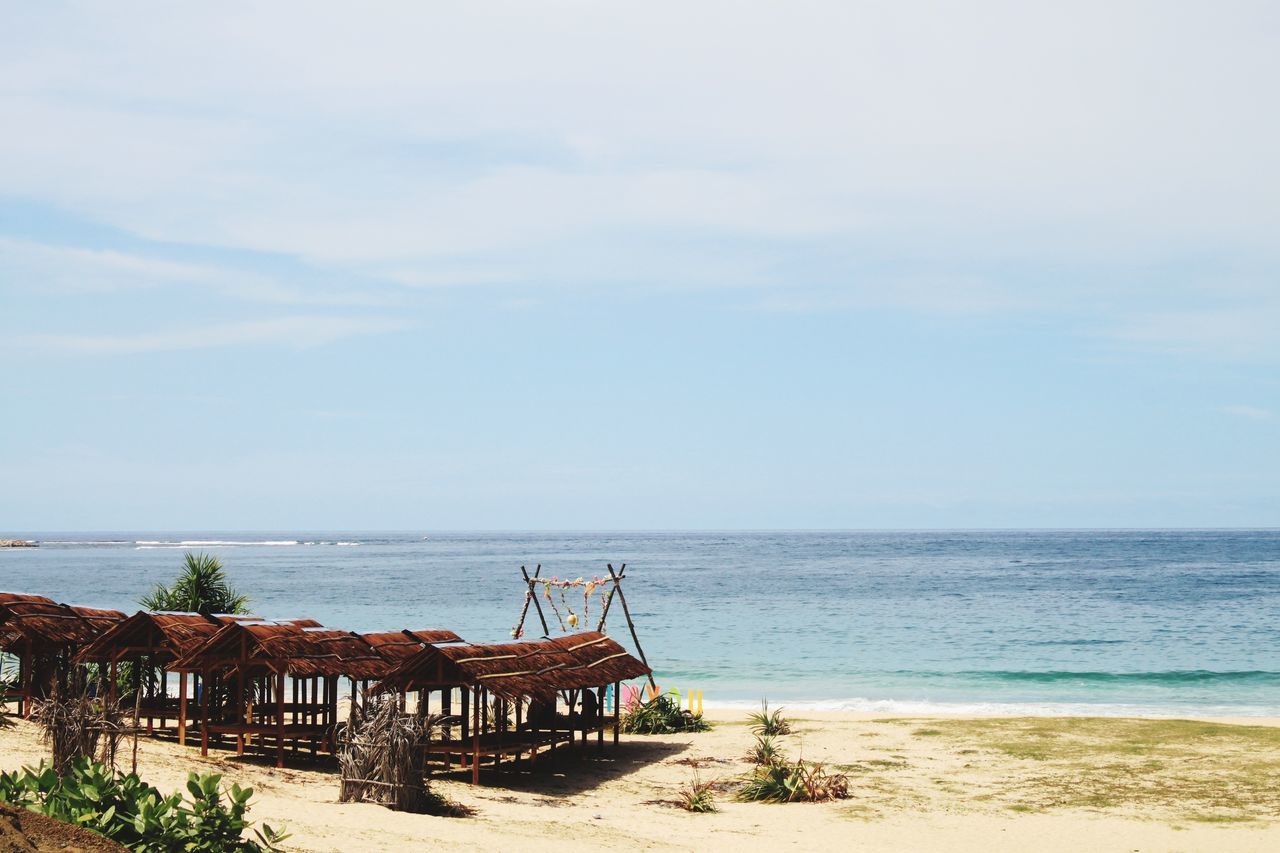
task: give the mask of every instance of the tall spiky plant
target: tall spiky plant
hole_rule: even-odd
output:
[[[196,554],[186,552],[182,572],[171,586],[157,584],[153,591],[140,599],[140,603],[145,609],[153,611],[176,611],[195,612],[207,615],[222,613],[248,613],[249,598],[231,587],[223,571],[223,564],[217,557],[203,553]]]

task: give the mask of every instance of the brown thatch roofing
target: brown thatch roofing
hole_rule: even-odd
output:
[[[233,622],[222,627],[202,644],[172,665],[175,670],[186,671],[207,669],[284,672],[295,677],[324,676],[342,676],[355,679],[382,678],[390,668],[386,660],[377,654],[367,642],[351,632],[301,625],[296,622],[260,622]]]
[[[380,655],[389,661],[398,662],[412,656],[422,650],[425,646],[438,643],[459,643],[463,641],[455,632],[447,630],[421,630],[415,631],[406,629],[401,631],[365,633],[358,635]]]
[[[151,612],[141,611],[113,625],[77,654],[76,662],[102,662],[121,657],[127,658],[150,654],[158,663],[167,663],[189,654],[205,642],[225,624],[230,622],[256,620],[256,617],[221,614],[208,616],[196,613],[178,612]]]
[[[559,690],[595,687],[648,674],[650,670],[615,641],[598,632],[585,632],[552,639],[493,644],[468,644],[429,646],[399,664],[377,687],[378,691],[413,689],[417,687],[455,685],[479,685],[504,698],[527,696],[551,697]]]
[[[39,647],[58,646],[77,646],[90,642],[106,629],[125,618],[125,614],[118,611],[61,604],[43,596],[8,593],[0,593],[0,646],[9,647],[23,640]]]
[[[21,602],[36,602],[50,604],[56,604],[53,600],[44,596],[31,594],[0,592],[0,606],[7,604]]]

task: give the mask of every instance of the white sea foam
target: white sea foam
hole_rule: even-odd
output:
[[[298,540],[202,540],[160,541],[152,540],[137,540],[134,544],[139,546],[160,547],[223,546],[295,546],[301,544]]]
[[[938,702],[919,700],[874,699],[856,697],[845,699],[805,700],[770,700],[772,708],[784,707],[790,711],[818,711],[930,716],[1079,716],[1180,718],[1229,717],[1280,717],[1280,707],[1249,705],[1178,705],[1107,703],[1064,703],[1042,702],[1012,703],[990,702]],[[709,709],[740,710],[759,710],[760,700],[719,700],[707,699],[703,706]]]
[[[41,544],[46,545],[74,545],[78,546],[89,545],[123,545],[134,544],[127,540],[41,540]]]

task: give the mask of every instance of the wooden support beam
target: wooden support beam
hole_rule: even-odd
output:
[[[624,594],[619,583],[620,577],[615,571],[611,564],[607,564],[608,571],[615,582],[614,588],[622,605],[625,617],[638,655],[647,668],[651,669],[640,643]],[[650,671],[648,678],[650,685],[656,689],[657,685]],[[625,572],[626,564],[622,564],[621,571]]]
[[[201,678],[201,718],[202,722],[201,729],[201,752],[202,756],[208,756],[208,713],[210,693],[209,684],[209,677],[210,671],[207,669],[203,671]]]
[[[180,746],[185,746],[186,742],[188,689],[187,678],[187,674],[183,672],[178,673],[179,681],[179,706],[178,729],[178,742]]]
[[[600,687],[596,692],[597,699],[596,710],[596,718],[593,722],[593,726],[597,728],[597,750],[598,754],[603,754],[604,748],[604,711],[605,687]]]
[[[277,767],[282,769],[284,765],[285,721],[284,723],[285,707],[284,699],[285,695],[285,671],[283,667],[276,674],[276,688],[275,692],[277,703]]]
[[[620,730],[620,716],[621,696],[620,691],[621,683],[619,681],[614,683],[613,728],[613,741],[615,745],[619,742]]]
[[[524,567],[520,567],[523,575],[539,616],[543,629],[543,636],[549,636],[550,633],[548,624],[546,620],[544,612],[541,607],[539,596],[535,590],[535,583],[533,578],[538,578],[541,570],[541,565],[539,564],[535,567],[535,572],[532,579],[527,573]]]
[[[480,708],[484,700],[478,688],[472,688],[475,692],[473,712],[473,741],[472,764],[472,785],[479,785],[480,752]]]

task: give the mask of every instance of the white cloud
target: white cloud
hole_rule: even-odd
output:
[[[1280,117],[1257,106],[1280,66],[1267,32],[1275,13],[1260,6],[1183,8],[1174,16],[1164,4],[1040,6],[990,2],[978,10],[946,3],[650,4],[618,7],[554,1],[453,6],[387,3],[317,14],[311,4],[238,4],[174,9],[18,16],[11,26],[3,64],[9,122],[25,130],[0,142],[6,185],[61,200],[129,228],[162,237],[252,245],[320,257],[363,257],[447,250],[511,245],[569,228],[670,222],[778,235],[942,223],[951,228],[1032,221],[1064,228],[1044,241],[1163,239],[1171,232],[1248,241],[1268,241],[1279,215],[1269,156],[1280,141]],[[460,148],[461,167],[443,171],[428,154],[440,142]],[[564,164],[521,169],[521,150],[561,152]],[[508,156],[486,156],[488,140],[503,140]]]
[[[7,341],[9,348],[72,355],[111,355],[188,350],[251,345],[273,345],[300,349],[320,346],[353,336],[388,333],[406,329],[409,323],[391,318],[354,318],[311,316],[298,316],[129,335],[88,335],[32,334],[14,336]]]
[[[774,287],[759,305],[770,310],[819,310],[872,303],[932,312],[973,313],[1041,308],[1075,316],[1098,287],[1090,281],[1037,281],[1018,272],[1084,261],[1099,267],[1159,264],[1187,253],[1248,258],[1275,266],[1274,235],[1280,227],[1280,173],[1271,166],[1280,142],[1280,113],[1264,108],[1280,68],[1272,37],[1279,14],[1266,4],[1170,5],[1163,3],[692,3],[598,4],[563,0],[539,3],[427,4],[384,2],[351,7],[290,3],[112,8],[110,14],[35,6],[13,13],[0,40],[0,108],[16,132],[0,135],[0,187],[154,239],[279,253],[303,259],[332,275],[351,273],[415,286],[586,283]],[[1145,349],[1254,357],[1275,351],[1252,306],[1155,312],[1132,302],[1164,298],[1120,281],[1110,336]],[[902,266],[871,289],[862,276],[827,274],[818,295],[798,292],[807,265],[792,260],[814,242],[873,247]],[[341,303],[390,297],[219,273],[217,286],[262,301]],[[92,265],[99,280],[204,281],[200,272],[99,255],[58,260],[73,270]],[[974,257],[995,269],[970,274]]]
[[[1280,339],[1275,332],[1280,326],[1280,300],[1264,298],[1247,305],[1138,313],[1108,332],[1116,340],[1131,346],[1162,352],[1213,357],[1245,361],[1280,357]]]
[[[10,286],[42,291],[105,293],[169,286],[206,288],[240,300],[278,304],[348,305],[385,305],[396,300],[394,296],[365,289],[324,287],[313,282],[307,287],[285,283],[275,277],[244,269],[176,261],[125,251],[48,244],[0,237],[0,278]]]
[[[1274,417],[1274,413],[1267,409],[1245,404],[1223,406],[1222,411],[1227,414],[1253,420],[1269,420]]]

